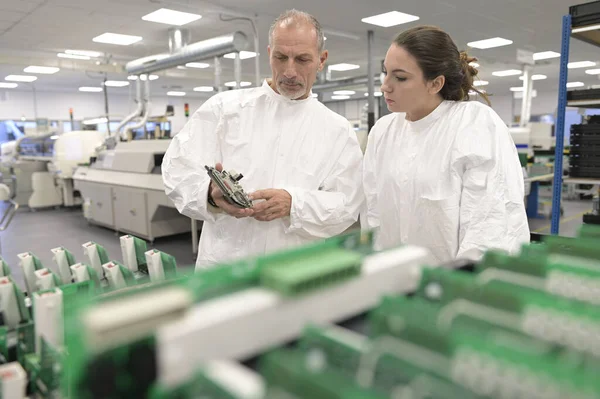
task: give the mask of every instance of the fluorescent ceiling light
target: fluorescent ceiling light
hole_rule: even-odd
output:
[[[94,58],[102,57],[104,53],[94,51],[74,50],[67,49],[64,53],[71,55],[82,56],[84,56]]]
[[[89,60],[92,58],[88,56],[69,54],[63,53],[59,53],[56,55],[60,58],[76,59],[81,60]]]
[[[108,119],[106,117],[103,117],[99,118],[95,118],[83,121],[83,124],[88,125],[92,125],[106,123],[108,122]]]
[[[104,90],[100,87],[80,87],[79,90],[81,92],[101,92]]]
[[[492,73],[492,75],[500,77],[512,76],[521,75],[522,73],[522,71],[521,70],[511,69],[510,70],[496,71]]]
[[[498,37],[488,39],[471,42],[467,44],[469,47],[481,49],[486,49],[504,46],[514,43],[510,40]]]
[[[202,69],[210,67],[210,64],[206,63],[204,63],[196,62],[186,63],[185,67]]]
[[[159,79],[159,76],[157,75],[149,75],[143,74],[139,76],[142,81],[146,81],[148,78],[151,82],[152,81]],[[129,77],[128,78],[129,80]]]
[[[487,81],[481,80],[477,80],[473,82],[473,85],[477,87],[480,86],[484,86],[489,85],[489,82]]]
[[[311,97],[314,98],[318,98],[318,94],[316,93],[311,93]]]
[[[468,93],[468,94],[474,96],[479,95],[481,94],[479,93],[484,94],[487,92],[484,90],[479,90],[479,92],[472,90],[471,89]]]
[[[415,21],[421,19],[417,16],[408,14],[397,11],[392,11],[386,13],[375,15],[370,17],[362,18],[361,21],[365,23],[379,26],[384,27],[389,27],[407,23]]]
[[[582,61],[578,62],[574,62],[568,63],[568,68],[571,69],[583,68],[596,66],[596,64],[595,62],[587,61]]]
[[[542,60],[560,57],[561,55],[562,54],[552,51],[545,51],[543,52],[534,53],[533,55],[533,59],[537,61],[538,60]]]
[[[105,82],[105,85],[109,87],[124,87],[129,85],[130,83],[126,81],[112,81],[110,80]]]
[[[384,94],[383,93],[379,91],[375,91],[377,92],[374,92],[374,96],[376,97],[380,97]],[[368,93],[365,93],[364,96],[367,97],[368,97]]]
[[[547,79],[547,76],[545,75],[539,74],[536,74],[532,75],[532,80],[535,81],[539,80],[543,80]],[[524,80],[524,76],[520,76],[519,79],[523,81]]]
[[[52,74],[57,73],[61,69],[56,67],[35,66],[30,66],[26,68],[25,67],[24,72],[28,73],[37,74]]]
[[[186,94],[185,92],[177,91],[169,91],[168,93],[167,91],[167,96],[185,96]]]
[[[183,12],[163,8],[146,15],[142,17],[142,20],[153,22],[161,23],[171,25],[181,26],[200,19],[202,17],[201,15]]]
[[[350,98],[350,96],[346,95],[333,95],[332,94],[331,99],[336,100],[345,100]]]
[[[350,90],[340,90],[338,91],[334,91],[333,94],[336,95],[353,95],[357,92]]]
[[[236,87],[236,83],[235,81],[225,82],[225,86],[230,87]],[[243,81],[239,83],[241,87],[246,87],[251,85],[251,82]]]
[[[359,65],[344,63],[340,63],[338,64],[334,64],[329,66],[329,70],[338,71],[347,71],[357,69],[361,68],[360,67]]]
[[[511,86],[510,91],[515,92],[523,92],[524,90],[524,88],[522,87],[512,87]]]
[[[200,87],[195,87],[193,90],[197,92],[210,92],[214,91],[214,88],[210,86],[198,86]]]
[[[566,87],[569,88],[582,87],[586,85],[582,82],[570,82],[566,84]]]
[[[475,68],[479,68],[480,66],[481,65],[475,62],[470,62],[469,65]]]
[[[138,80],[138,76],[134,75],[129,75],[127,79],[131,81],[136,81]]]
[[[133,44],[142,40],[142,37],[138,36],[126,35],[122,34],[110,33],[105,33],[101,35],[94,38],[93,39],[94,42],[110,44],[121,45],[125,46]]]
[[[249,51],[241,51],[239,52],[240,56],[240,60],[241,58],[242,60],[251,58],[256,57],[257,53]],[[236,55],[236,53],[229,53],[224,55],[224,58],[231,59],[235,59]]]
[[[18,84],[16,83],[10,83],[0,82],[0,88],[14,88],[18,87]]]
[[[586,70],[585,73],[591,75],[596,75],[600,74],[600,69],[592,69],[590,70]]]
[[[32,82],[37,80],[38,78],[35,76],[15,75],[10,75],[5,77],[6,82],[7,81],[20,82]]]
[[[583,27],[572,29],[572,33],[578,33],[583,32],[600,29],[600,24],[595,24],[597,25],[591,25]]]

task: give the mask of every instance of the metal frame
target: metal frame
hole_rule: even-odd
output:
[[[564,15],[562,22],[562,36],[559,83],[558,106],[557,111],[555,156],[552,205],[551,234],[556,235],[559,233],[561,198],[562,191],[564,139],[565,117],[567,102],[567,85],[568,70],[567,66],[569,57],[571,26],[571,15]]]

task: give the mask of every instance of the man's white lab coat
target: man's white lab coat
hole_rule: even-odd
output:
[[[357,220],[364,196],[362,189],[362,154],[355,133],[346,119],[330,110],[311,96],[304,100],[290,100],[276,93],[265,81],[262,87],[224,92],[211,97],[192,116],[181,132],[174,137],[163,160],[162,171],[166,194],[182,214],[205,222],[202,231],[196,268],[206,267],[212,264],[270,252],[342,233]],[[264,223],[251,218],[237,219],[226,214],[212,212],[207,205],[209,178],[204,167],[220,162],[226,171],[233,170],[245,176],[240,182],[247,194],[260,189],[286,189],[292,197],[291,213],[289,217]]]

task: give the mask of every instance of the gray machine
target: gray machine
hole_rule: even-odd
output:
[[[89,222],[111,228],[118,232],[128,233],[152,242],[156,238],[183,233],[190,232],[191,228],[190,219],[180,214],[165,194],[160,167],[170,140],[140,140],[118,143],[115,149],[102,151],[90,166],[79,167],[73,176],[75,188],[80,191],[84,201],[84,215]]]

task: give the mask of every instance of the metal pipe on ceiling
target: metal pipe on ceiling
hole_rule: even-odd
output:
[[[127,126],[121,135],[121,139],[129,141],[130,139],[129,135],[133,130],[141,128],[145,128],[145,126],[150,114],[151,103],[150,100],[150,80],[147,76],[143,81],[144,86],[143,109],[143,113],[140,121],[133,125]],[[140,82],[142,77],[140,76],[137,82],[141,85],[142,83]]]
[[[116,129],[116,134],[118,135],[123,127],[129,122],[140,115],[144,109],[144,105],[142,97],[142,84],[139,76],[136,82],[136,100],[137,105],[135,110],[130,114],[123,119],[119,124]]]
[[[313,92],[326,91],[335,89],[344,88],[350,86],[365,85],[369,84],[368,74],[367,75],[361,76],[351,78],[339,79],[317,84],[312,87]],[[376,75],[373,78],[373,84],[380,83],[380,76]]]
[[[191,62],[211,58],[233,52],[238,52],[244,50],[247,45],[247,37],[243,32],[237,31],[236,32],[190,44],[173,53],[164,53],[138,59],[127,63],[125,67],[128,73],[135,74],[146,74],[162,70],[171,68]]]

